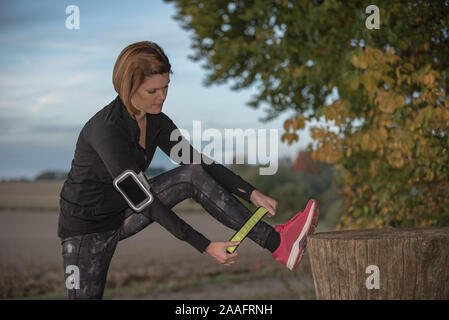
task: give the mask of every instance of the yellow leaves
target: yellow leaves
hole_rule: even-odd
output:
[[[364,57],[362,53],[362,56],[360,57],[353,55],[351,59],[351,63],[357,68],[362,69],[366,69],[368,65],[367,64],[367,60],[362,57]]]
[[[348,110],[348,103],[345,101],[336,100],[330,105],[324,106],[323,108],[326,121],[335,121],[335,125],[339,126],[346,121],[347,118],[349,113]]]
[[[442,107],[438,107],[433,110],[434,118],[436,122],[437,125],[441,127],[449,127],[449,108]]]
[[[387,140],[388,136],[388,134],[387,130],[383,127],[381,128],[379,128],[377,132],[378,137],[383,140]]]
[[[400,61],[400,57],[392,53],[393,49],[391,46],[385,53],[384,57],[384,61],[389,62],[387,63],[393,64],[399,61]]]
[[[299,66],[297,65],[292,68],[293,67],[284,67],[284,71],[288,74],[290,74],[293,78],[297,78],[303,73],[304,65]]]
[[[346,157],[349,158],[351,157],[352,152],[352,148],[347,148],[346,151]]]
[[[391,114],[381,113],[383,114],[379,114],[377,120],[377,125],[386,128],[391,128],[395,121],[394,122],[394,118]]]
[[[420,226],[423,227],[428,227],[430,225],[429,221],[428,221],[424,219],[423,218],[420,222]]]
[[[425,178],[426,181],[433,181],[434,177],[434,172],[431,170],[427,170]]]
[[[370,137],[368,133],[365,133],[362,138],[362,145],[366,145],[365,146],[369,144],[370,142]]]
[[[425,74],[422,80],[425,85],[429,87],[432,87],[435,80],[435,75],[432,73],[427,73],[429,74]]]
[[[404,63],[403,66],[405,70],[405,71],[410,72],[415,70],[413,65],[409,63]]]
[[[357,55],[353,55],[351,58],[351,63],[357,68],[359,68],[360,64],[360,60],[358,56]]]
[[[312,127],[310,130],[310,135],[313,140],[320,140],[325,138],[327,133],[323,128],[316,127]]]
[[[426,107],[419,110],[414,117],[411,125],[410,126],[410,130],[413,131],[417,129],[425,129],[429,127],[439,127],[443,128],[449,126],[449,109],[442,106],[436,107],[431,105],[427,105]]]
[[[305,127],[305,117],[301,116],[299,116],[295,118],[293,122],[293,130],[297,130],[304,129]]]
[[[437,71],[433,70],[430,70],[430,65],[428,65],[423,73],[422,73],[418,76],[417,80],[419,84],[423,84],[426,86],[431,88],[434,87],[435,81],[436,80],[440,77],[440,75]]]
[[[383,226],[384,222],[384,220],[380,218],[376,218],[378,219],[375,219],[375,226],[379,228]]]
[[[298,78],[300,74],[301,74],[304,66],[297,66],[293,69],[293,73],[292,74],[294,78]]]
[[[289,118],[288,120],[284,121],[284,122],[283,126],[285,131],[288,132],[292,122]]]
[[[281,136],[281,140],[283,143],[286,139],[289,145],[293,143],[293,141],[298,141],[299,138],[297,134],[295,133],[285,133]]]
[[[405,162],[401,152],[402,151],[396,150],[388,154],[387,155],[387,160],[390,165],[394,168],[401,168],[403,167]]]
[[[325,120],[328,121],[333,121],[337,119],[338,117],[338,112],[337,105],[335,102],[332,104],[324,107],[324,112]]]
[[[449,98],[446,98],[444,101],[444,106],[447,108],[449,108]]]
[[[402,79],[401,78],[400,69],[400,67],[396,67],[395,70],[395,74],[398,80]]]
[[[374,48],[370,47],[366,47],[364,51],[359,55],[353,55],[351,58],[351,62],[355,67],[363,70],[368,68],[369,66],[373,66],[377,64],[381,59],[384,54],[383,54],[381,50]],[[388,57],[390,59],[391,59],[389,55]]]
[[[373,152],[378,151],[380,156],[382,156],[384,151],[383,149],[388,142],[389,137],[388,132],[385,128],[374,128],[364,133],[361,138],[361,144],[362,150]]]
[[[390,93],[380,89],[377,90],[377,95],[374,101],[377,103],[380,110],[385,113],[393,113],[395,110],[395,103],[394,99]]]
[[[347,184],[344,188],[344,194],[347,196],[351,196],[353,193],[351,189]]]
[[[367,150],[372,152],[376,151],[377,147],[377,143],[375,138],[374,140],[370,135],[369,133],[365,133],[362,137],[362,149]]]
[[[374,100],[376,104],[377,103],[380,110],[385,113],[389,113],[389,114],[393,113],[397,110],[395,109],[401,108],[405,106],[405,100],[404,96],[400,95],[393,96],[391,93],[381,89],[377,89],[377,95]]]
[[[374,71],[386,73],[390,70],[389,64],[397,63],[400,59],[398,56],[392,53],[393,48],[389,48],[387,51],[383,52],[378,49],[370,47],[366,47],[359,55],[355,54],[351,57],[351,62],[356,68],[364,70],[368,69],[372,69]]]
[[[317,141],[317,147],[314,153],[314,159],[324,162],[331,163],[336,163],[340,160],[343,155],[342,153],[343,145],[342,140],[334,133],[328,131],[322,128],[316,127],[312,127],[310,130],[310,134],[313,140]]]
[[[364,52],[364,56],[365,54],[370,65],[371,64],[372,64],[381,58],[383,54],[381,50],[371,47],[366,47],[365,51]]]
[[[356,90],[359,88],[359,78],[357,74],[354,73],[350,75],[347,82],[349,83],[349,87],[353,90],[355,91]]]
[[[305,128],[305,124],[306,118],[302,116],[297,117],[285,120],[283,126],[285,130],[285,133],[281,136],[281,140],[282,142],[287,141],[289,145],[293,143],[293,141],[297,141],[299,140],[299,136],[294,132]],[[290,129],[292,129],[292,132],[290,132]]]
[[[377,160],[375,163],[374,161],[370,163],[370,167],[369,171],[371,178],[375,178],[377,174],[376,165]],[[374,195],[373,196],[374,198]]]
[[[356,134],[355,137],[359,136],[354,140],[359,142],[363,151],[373,152],[377,153],[376,158],[386,162],[393,168],[402,168],[413,159],[413,152],[415,145],[415,141],[408,131],[402,128],[396,128],[388,130],[384,127],[374,128],[364,132]],[[369,170],[370,175],[373,179],[376,173],[374,160],[372,160]]]
[[[372,92],[374,92],[377,86],[377,82],[374,77],[369,74],[363,74],[361,77],[360,81],[364,86],[369,93]]]
[[[317,128],[311,131],[316,147],[315,153],[319,160],[334,163],[339,166],[340,177],[345,186],[343,191],[345,212],[339,226],[371,227],[388,226],[388,222],[394,219],[404,226],[433,225],[438,220],[431,216],[434,212],[440,216],[443,212],[448,216],[449,199],[447,195],[448,182],[447,165],[449,118],[449,100],[447,92],[447,79],[429,65],[423,67],[412,59],[404,61],[390,51],[385,52],[368,47],[359,54],[350,57],[350,63],[355,66],[345,79],[347,97],[352,95],[351,88],[368,99],[353,101],[367,101],[366,105],[348,107],[337,103],[323,108],[323,114],[327,121],[335,121],[340,135],[331,135],[330,129]],[[362,125],[345,126],[347,124],[357,124],[360,118]],[[435,206],[429,206],[430,200],[434,199]],[[345,117],[340,115],[346,111]]]
[[[405,106],[405,100],[404,96],[400,95],[398,95],[394,97],[394,102],[397,108],[401,108]]]
[[[384,75],[383,77],[382,75],[382,80],[387,84],[388,84],[389,87],[392,87],[394,85],[395,81],[394,79],[388,76]]]
[[[289,132],[291,126],[293,131],[294,131],[306,128],[305,127],[305,122],[306,118],[302,116],[299,116],[294,118],[288,119],[286,120],[283,125],[286,132]]]

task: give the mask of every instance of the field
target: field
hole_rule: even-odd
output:
[[[186,243],[179,241],[157,224],[152,224],[137,234],[119,243],[110,267],[104,298],[111,299],[315,299],[314,288],[307,253],[298,269],[292,273],[272,258],[268,251],[259,247],[249,239],[241,245],[239,261],[231,267],[222,266],[206,254],[201,254]],[[63,181],[47,181],[45,182],[9,182],[0,184],[0,299],[64,299],[64,277],[59,239],[56,234],[57,226],[59,192]],[[223,226],[203,210],[200,206],[189,199],[177,205],[173,210],[195,228],[213,241],[225,241],[235,232]]]

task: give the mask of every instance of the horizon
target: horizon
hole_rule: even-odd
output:
[[[229,81],[224,85],[203,86],[206,73],[199,62],[194,62],[187,57],[193,53],[190,47],[190,32],[183,30],[174,19],[175,9],[173,3],[136,1],[132,5],[116,2],[110,3],[75,1],[80,11],[80,29],[70,30],[66,28],[66,20],[69,15],[65,13],[67,3],[51,0],[35,2],[8,0],[0,3],[0,41],[2,48],[0,63],[2,70],[0,78],[0,110],[0,179],[19,177],[33,177],[45,170],[70,170],[76,143],[81,128],[93,115],[116,97],[112,84],[112,70],[116,59],[123,48],[131,43],[144,40],[154,41],[163,48],[170,60],[173,71],[168,95],[162,111],[168,114],[179,128],[191,130],[193,121],[201,120],[205,127],[220,130],[239,128],[244,129],[279,129],[279,157],[293,157],[311,142],[308,127],[299,132],[300,140],[289,146],[280,141],[283,122],[292,116],[292,112],[284,112],[275,119],[265,123],[260,120],[266,115],[267,105],[254,109],[246,104],[257,90],[254,86],[247,89],[236,91],[230,89],[233,83]],[[170,160],[158,147],[150,167],[165,166],[170,167]]]

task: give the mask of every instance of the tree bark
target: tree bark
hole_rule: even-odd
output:
[[[433,227],[431,228],[408,228],[349,230],[318,233],[308,237],[308,248],[317,299],[449,299],[449,227]]]

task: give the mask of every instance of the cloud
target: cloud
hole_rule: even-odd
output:
[[[35,112],[37,112],[47,105],[59,102],[60,101],[60,97],[58,94],[54,93],[49,93],[37,98],[37,102],[35,105],[31,106],[30,111]]]
[[[45,108],[60,103],[72,103],[75,96],[83,96],[83,91],[94,88],[96,83],[99,83],[98,79],[101,73],[82,70],[77,70],[73,68],[60,69],[56,68],[47,70],[47,74],[32,72],[28,74],[22,73],[7,73],[0,76],[0,93],[2,97],[0,100],[0,109],[8,110],[15,115],[20,114],[24,116],[31,111],[31,114],[37,114]],[[54,61],[56,65],[63,62]]]
[[[28,28],[38,26],[43,23],[53,20],[54,21],[60,19],[61,5],[56,5],[47,1],[41,1],[37,2],[31,1],[18,1],[20,0],[8,1],[2,0],[0,3],[0,30],[4,31],[7,30],[16,30],[23,27]]]

